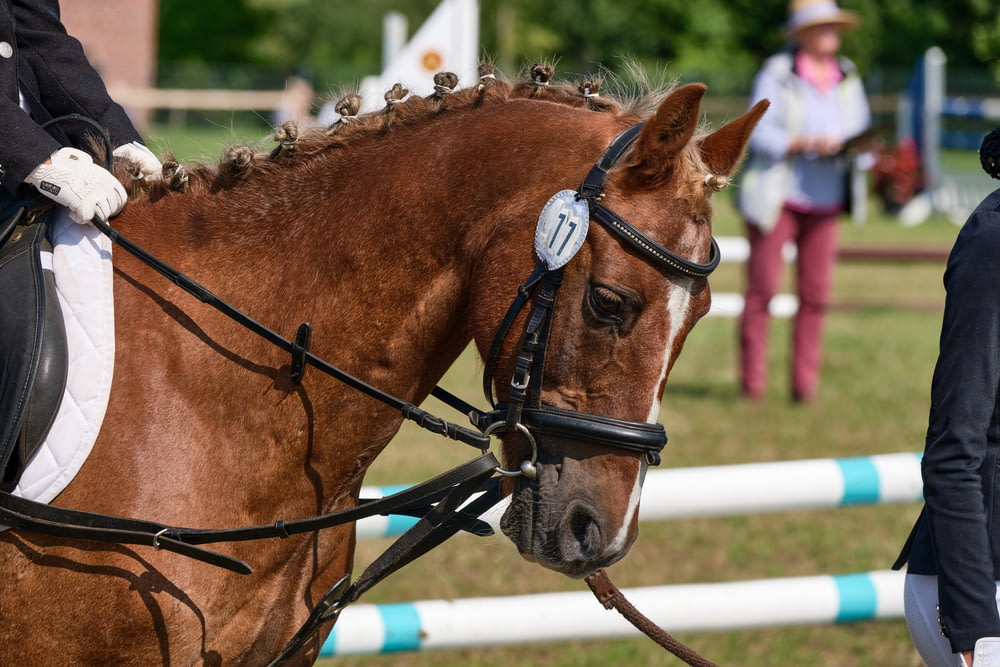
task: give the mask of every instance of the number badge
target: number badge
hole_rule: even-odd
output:
[[[555,194],[544,206],[539,216],[535,237],[535,248],[538,255],[546,264],[550,270],[558,269],[566,264],[578,251],[585,240],[589,223],[589,207],[585,200],[577,199],[576,192],[571,190],[564,190]]]

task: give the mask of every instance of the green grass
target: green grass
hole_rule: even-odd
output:
[[[943,297],[943,263],[855,263],[841,263],[835,276],[834,301],[861,304],[853,310],[835,310],[828,316],[821,388],[816,405],[798,406],[788,401],[789,320],[773,321],[769,388],[764,404],[751,407],[740,400],[736,382],[735,319],[707,318],[694,329],[668,383],[661,418],[670,436],[663,465],[674,467],[921,451],[928,408],[928,387],[935,358]],[[608,571],[619,587],[855,572],[887,568],[892,563],[920,507],[916,503],[643,524],[633,553]],[[920,664],[901,620],[684,635],[679,638],[723,666],[915,667]],[[362,602],[397,602],[426,599],[586,590],[584,585],[522,561],[506,539],[459,536],[373,588]],[[487,665],[680,665],[647,639],[638,639],[341,658],[318,662],[321,667]],[[417,482],[471,457],[471,450],[406,425],[373,467],[367,481],[373,484]],[[936,216],[916,228],[902,228],[892,219],[878,214],[862,227],[844,220],[840,236],[844,245],[896,245],[949,248],[959,228]],[[239,131],[227,127],[220,136],[152,132],[151,136],[184,157],[214,157]],[[469,352],[447,373],[442,385],[480,406],[479,361]],[[716,235],[743,234],[727,192],[716,205]],[[739,266],[723,265],[712,280],[714,292],[742,291],[742,275]],[[386,540],[362,541],[357,551],[358,571],[378,555]],[[426,405],[437,414],[459,422],[461,418],[432,399]],[[266,130],[241,135],[259,139]],[[899,304],[922,304],[922,311]]]
[[[176,126],[164,125],[154,126],[145,130],[143,134],[145,142],[156,154],[162,156],[169,152],[182,162],[204,162],[213,164],[218,161],[223,151],[232,146],[246,144],[262,150],[270,150],[274,145],[269,136],[270,131],[266,119],[261,119],[259,123],[235,122],[204,122]]]

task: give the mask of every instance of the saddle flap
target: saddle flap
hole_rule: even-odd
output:
[[[47,238],[47,226],[42,218],[24,215],[24,209],[19,209],[13,218],[14,223],[0,250],[0,331],[6,344],[0,350],[0,366],[4,371],[0,386],[0,468],[3,472],[2,490],[13,489],[22,470],[45,438],[61,402],[67,376],[68,358],[65,330],[50,263],[43,262],[43,254],[51,255],[51,246]]]

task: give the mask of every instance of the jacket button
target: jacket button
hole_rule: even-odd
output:
[[[938,612],[938,616],[937,621],[940,627],[940,633],[942,637],[947,638],[949,637],[949,633],[944,619],[941,613],[940,605],[936,605],[936,611]]]
[[[13,56],[13,49],[12,45],[8,42],[4,41],[0,41],[0,57],[7,59]]]

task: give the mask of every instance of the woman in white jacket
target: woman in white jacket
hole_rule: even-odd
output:
[[[744,310],[740,324],[740,378],[743,395],[752,402],[763,398],[766,384],[770,302],[780,283],[783,267],[782,248],[788,241],[796,242],[798,259],[796,279],[799,304],[794,323],[791,386],[794,401],[811,402],[818,386],[823,324],[837,250],[837,221],[844,208],[847,160],[842,151],[847,140],[864,132],[870,126],[870,112],[861,80],[853,63],[838,55],[841,29],[858,25],[857,15],[840,9],[832,0],[793,0],[785,31],[793,42],[793,49],[770,56],[756,76],[751,97],[751,105],[766,97],[772,104],[751,137],[749,157],[737,195],[737,205],[746,221],[750,245]]]

